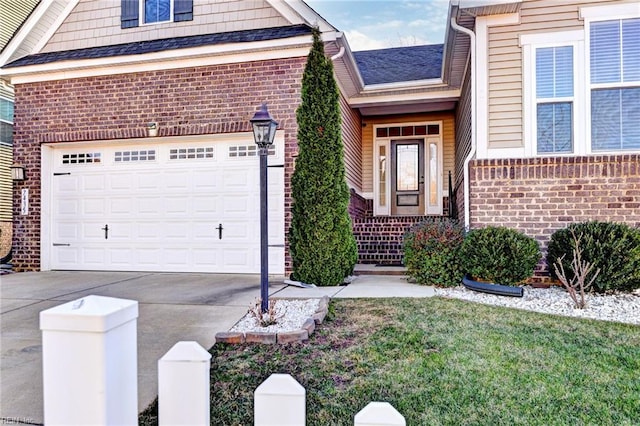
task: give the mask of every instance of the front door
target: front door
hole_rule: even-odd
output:
[[[423,215],[425,211],[424,204],[424,140],[403,140],[391,141],[391,215]]]

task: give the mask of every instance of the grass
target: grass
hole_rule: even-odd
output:
[[[561,317],[482,305],[456,300],[434,298],[430,299],[393,299],[333,300],[327,319],[307,343],[284,346],[218,344],[212,348],[211,389],[211,424],[228,425],[253,425],[253,390],[272,373],[289,373],[307,389],[307,425],[352,425],[354,415],[370,401],[388,401],[405,416],[408,425],[515,425],[564,425],[568,424],[619,425],[637,424],[640,417],[640,327],[629,325]],[[157,424],[157,407],[154,403],[140,418],[142,424]]]

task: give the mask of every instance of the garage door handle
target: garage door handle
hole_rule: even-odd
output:
[[[223,229],[222,224],[218,224],[220,225],[216,228],[218,230],[219,238],[220,239],[222,239],[222,231],[224,228]]]
[[[105,232],[105,239],[108,239],[108,233],[109,229],[108,224],[107,225],[106,223],[104,228],[100,228]]]

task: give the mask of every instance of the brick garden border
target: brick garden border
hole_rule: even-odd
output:
[[[220,332],[215,335],[215,343],[239,344],[248,343],[273,344],[279,344],[298,343],[308,340],[315,330],[317,325],[322,324],[328,312],[328,306],[330,300],[328,296],[323,296],[320,300],[316,312],[304,322],[301,329],[287,332],[262,332],[258,331],[246,332]]]

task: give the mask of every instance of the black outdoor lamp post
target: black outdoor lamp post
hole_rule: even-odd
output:
[[[278,123],[272,118],[267,109],[267,104],[263,103],[250,121],[253,128],[254,140],[259,149],[260,173],[260,240],[261,272],[261,310],[263,313],[268,311],[268,225],[267,192],[267,162],[268,150],[273,144]]]

